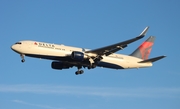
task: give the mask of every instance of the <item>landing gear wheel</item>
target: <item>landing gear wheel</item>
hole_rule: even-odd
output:
[[[76,71],[75,74],[78,75],[79,73],[79,71]]]
[[[82,70],[80,70],[79,73],[82,74],[85,72]]]
[[[77,71],[75,73],[76,75],[83,74],[85,72],[82,70]]]
[[[22,59],[21,62],[24,63],[25,61],[25,59]]]

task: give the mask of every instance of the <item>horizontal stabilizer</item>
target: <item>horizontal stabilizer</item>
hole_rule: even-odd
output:
[[[153,62],[157,61],[167,56],[160,56],[158,57],[157,57],[145,60],[139,62],[137,63],[142,63]]]

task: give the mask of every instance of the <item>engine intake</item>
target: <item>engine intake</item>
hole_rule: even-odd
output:
[[[59,62],[53,61],[51,64],[52,69],[62,70],[63,69],[67,69],[71,66],[69,66],[61,62]]]
[[[84,60],[84,53],[76,51],[73,51],[71,55],[71,57],[73,60],[82,61]]]

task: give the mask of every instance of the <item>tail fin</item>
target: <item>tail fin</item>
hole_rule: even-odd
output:
[[[147,40],[140,45],[130,56],[132,56],[145,60],[147,60],[150,54],[152,47],[154,43],[155,37],[154,36],[150,36]]]

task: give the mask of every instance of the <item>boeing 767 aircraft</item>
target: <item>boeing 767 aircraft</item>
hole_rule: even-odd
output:
[[[122,42],[99,48],[90,50],[91,49],[87,49],[55,44],[48,43],[28,40],[16,42],[15,44],[11,46],[11,49],[21,55],[22,60],[20,61],[25,62],[24,56],[28,56],[30,57],[39,58],[53,60],[52,64],[51,62],[51,67],[54,69],[60,70],[64,69],[68,69],[75,66],[78,70],[74,73],[77,75],[83,73],[82,67],[86,68],[91,69],[98,67],[110,68],[115,69],[125,69],[138,68],[151,67],[153,62],[154,62],[165,57],[166,56],[159,56],[154,58],[148,59],[148,57],[151,51],[152,47],[153,46],[155,37],[151,36],[144,42],[133,52],[129,55],[116,54],[114,53],[125,48],[129,44],[138,40],[144,37],[149,28],[150,27],[146,27],[139,36],[136,37]]]

